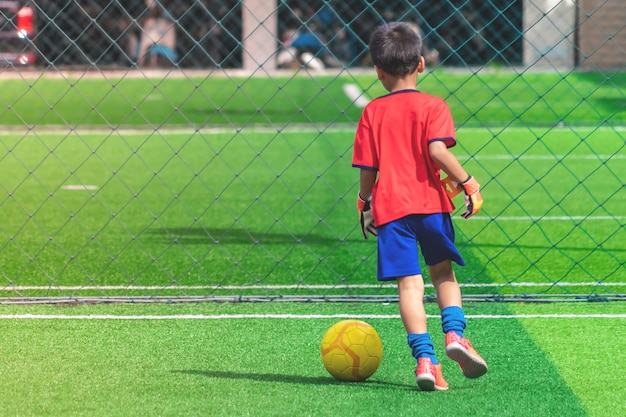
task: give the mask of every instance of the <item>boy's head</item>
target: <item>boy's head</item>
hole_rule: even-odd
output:
[[[413,25],[401,22],[393,22],[381,26],[376,29],[371,38],[369,46],[373,64],[381,70],[393,76],[401,76],[412,74],[417,68],[420,62],[422,54],[422,41],[418,31]]]

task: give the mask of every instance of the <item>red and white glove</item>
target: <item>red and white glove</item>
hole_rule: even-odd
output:
[[[368,239],[368,234],[373,234],[371,235],[377,236],[377,232],[376,227],[374,223],[373,215],[371,207],[371,195],[367,200],[363,200],[359,193],[357,196],[357,207],[359,211],[359,219],[363,235],[365,239]]]
[[[461,214],[463,218],[467,219],[477,213],[481,208],[483,204],[483,200],[480,191],[480,185],[471,175],[466,181],[461,184],[465,193],[464,199],[466,208],[466,210]]]

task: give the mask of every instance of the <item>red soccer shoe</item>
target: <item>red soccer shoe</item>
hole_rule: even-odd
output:
[[[443,377],[441,364],[433,365],[431,358],[419,358],[417,367],[415,372],[417,385],[423,391],[448,390],[448,385]]]
[[[446,352],[447,356],[459,364],[466,378],[477,378],[485,374],[488,369],[486,361],[477,353],[468,339],[460,336],[454,332],[448,332],[445,338]]]

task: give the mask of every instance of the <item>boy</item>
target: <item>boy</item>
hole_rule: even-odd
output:
[[[356,131],[352,166],[360,169],[360,189],[357,201],[364,238],[371,234],[378,236],[378,281],[396,280],[398,286],[400,315],[408,335],[407,340],[417,361],[416,382],[421,390],[428,391],[448,389],[426,325],[426,315],[423,303],[424,285],[418,255],[418,246],[429,269],[430,278],[437,294],[446,346],[446,354],[458,363],[467,378],[477,378],[487,373],[487,364],[463,335],[466,324],[459,285],[455,277],[451,261],[464,266],[464,261],[454,244],[454,231],[450,215],[454,207],[440,179],[440,169],[464,189],[466,209],[462,216],[468,219],[483,206],[478,183],[464,169],[448,148],[456,144],[454,123],[449,109],[443,100],[416,90],[417,75],[425,70],[420,36],[409,24],[396,22],[378,27],[371,38],[370,51],[378,79],[389,93],[372,101],[365,107]]]

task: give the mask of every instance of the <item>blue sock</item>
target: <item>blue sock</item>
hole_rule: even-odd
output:
[[[424,357],[430,358],[434,364],[438,364],[438,363],[434,349],[434,345],[430,337],[430,335],[427,331],[427,333],[415,334],[408,334],[407,341],[412,350],[413,356],[417,359]]]
[[[450,306],[445,308],[441,311],[442,327],[444,334],[453,331],[459,335],[459,336],[463,337],[464,330],[466,327],[466,319],[463,311],[461,307],[455,306]]]

